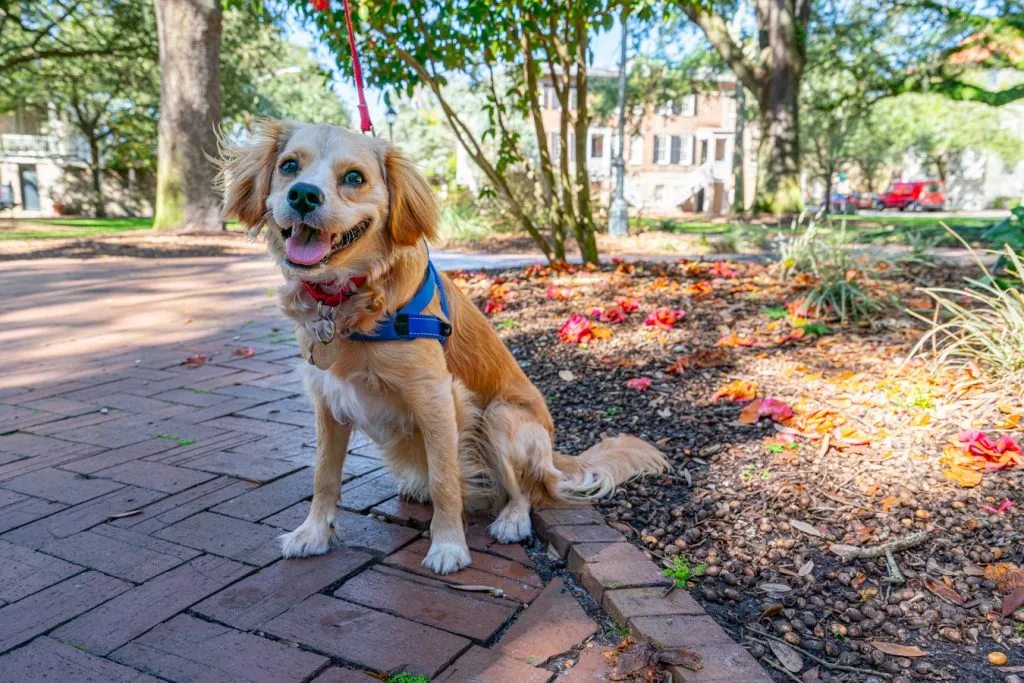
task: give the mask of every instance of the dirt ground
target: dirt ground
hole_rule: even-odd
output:
[[[1024,586],[1024,548],[1020,509],[1024,469],[1018,465],[978,474],[979,484],[955,466],[969,447],[957,438],[964,431],[981,430],[991,437],[1019,438],[1020,398],[999,390],[978,371],[936,372],[919,360],[902,362],[924,329],[902,307],[930,315],[929,303],[917,286],[962,283],[963,268],[875,264],[865,285],[886,303],[869,324],[842,327],[833,321],[801,318],[792,314],[808,283],[781,284],[764,265],[683,262],[561,271],[539,268],[497,274],[461,273],[456,278],[488,314],[528,375],[549,399],[561,451],[577,454],[606,434],[633,433],[658,444],[674,464],[671,474],[632,483],[600,505],[610,523],[662,562],[684,558],[699,574],[690,587],[709,612],[768,665],[784,671],[785,658],[797,671],[777,674],[778,680],[886,680],[1015,681],[1024,664],[1024,612],[1009,605],[1014,588]],[[1001,668],[988,663],[989,652],[1005,653],[1009,661]],[[845,559],[843,553],[875,549],[874,558]],[[881,546],[896,541],[892,570]],[[724,398],[713,400],[716,392],[738,380]]]

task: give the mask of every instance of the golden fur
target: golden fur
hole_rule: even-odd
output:
[[[490,532],[502,543],[530,536],[530,505],[607,495],[629,477],[665,470],[667,462],[653,446],[628,435],[605,440],[576,459],[556,453],[552,447],[553,423],[542,394],[533,386],[477,307],[443,276],[453,333],[444,345],[429,339],[389,342],[359,342],[344,338],[348,331],[372,332],[381,318],[410,300],[423,281],[427,263],[426,242],[437,234],[438,209],[429,186],[410,160],[385,142],[337,128],[266,121],[249,145],[227,150],[222,177],[228,215],[258,231],[265,228],[269,249],[287,279],[280,292],[282,310],[296,321],[298,341],[311,364],[305,367],[307,388],[315,408],[318,440],[313,502],[308,518],[298,529],[282,537],[284,556],[303,556],[327,552],[334,537],[333,523],[340,494],[340,478],[351,430],[358,427],[379,444],[404,496],[433,503],[432,544],[423,564],[440,573],[453,572],[471,563],[463,528],[463,510],[497,513]],[[311,267],[300,267],[286,259],[284,232],[297,224],[284,199],[289,187],[300,180],[324,188],[325,203],[305,220],[335,237],[368,220],[370,225],[358,239]],[[328,344],[311,343],[320,313],[299,282],[344,282],[361,275],[367,278],[356,294],[336,308],[337,337]],[[300,162],[300,173],[287,177],[277,168],[288,159]],[[356,188],[339,180],[354,169],[366,180]],[[442,317],[438,296],[426,311]]]

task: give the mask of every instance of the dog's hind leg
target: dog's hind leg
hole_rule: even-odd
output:
[[[489,406],[483,417],[485,436],[487,440],[493,468],[507,496],[507,502],[489,528],[491,535],[501,543],[518,542],[531,536],[530,508],[536,486],[546,489],[556,483],[560,475],[553,465],[551,438],[546,429],[536,421],[530,413],[522,408],[508,403],[497,402]]]
[[[341,489],[342,471],[347,451],[351,427],[351,423],[337,421],[323,399],[317,392],[310,392],[315,409],[317,442],[313,500],[306,520],[295,530],[280,537],[283,557],[304,557],[326,553],[334,540],[336,531],[334,526]]]

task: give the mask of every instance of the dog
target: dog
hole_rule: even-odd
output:
[[[528,379],[482,313],[455,285],[429,268],[427,243],[438,235],[439,208],[425,178],[408,158],[387,142],[332,126],[265,120],[248,143],[224,150],[221,175],[227,217],[237,219],[255,233],[265,231],[269,251],[287,280],[279,292],[281,308],[296,323],[296,336],[307,362],[301,368],[315,414],[317,439],[313,498],[308,516],[297,529],[280,537],[285,558],[327,553],[332,544],[343,466],[352,429],[360,430],[378,444],[404,498],[433,504],[429,549],[422,564],[437,574],[450,574],[472,563],[464,534],[464,514],[497,514],[488,531],[500,543],[516,542],[531,536],[530,506],[585,500],[605,496],[633,476],[663,472],[669,465],[657,448],[633,436],[621,435],[603,440],[576,458],[553,450],[553,422],[542,394]],[[384,342],[364,340],[424,288],[434,276],[438,287],[422,313],[450,335]]]

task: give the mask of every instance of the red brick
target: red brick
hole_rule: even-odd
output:
[[[454,574],[438,576],[421,564],[429,546],[429,540],[423,539],[408,546],[386,558],[383,563],[449,583],[464,585],[487,585],[503,591],[509,598],[522,602],[530,602],[541,592],[536,583],[540,580],[529,570],[520,566],[515,573],[530,577],[530,583],[503,575],[497,575],[479,568],[478,564],[488,565],[483,559],[499,560],[471,550],[472,565]],[[515,564],[508,561],[508,565]]]
[[[33,457],[46,455],[67,450],[74,450],[78,451],[95,450],[88,447],[74,444],[58,439],[25,432],[14,433],[0,436],[0,450],[19,455]]]
[[[343,473],[346,481],[349,479],[363,476],[380,469],[384,466],[383,462],[378,459],[365,457],[353,454],[349,454],[346,458]]]
[[[597,624],[583,611],[560,578],[555,578],[522,614],[501,639],[497,649],[506,654],[535,665],[540,664],[554,656],[566,652],[579,645],[598,630]]]
[[[289,425],[286,425],[247,418],[237,417],[220,417],[202,424],[219,429],[249,433],[264,436],[269,436],[277,434],[293,428]]]
[[[250,569],[223,558],[203,556],[157,577],[126,592],[64,625],[52,634],[61,641],[77,645],[95,654],[105,655],[177,613],[245,575]]]
[[[582,649],[578,660],[572,668],[562,674],[556,679],[558,683],[607,683],[614,680],[611,676],[613,669],[604,653],[613,651],[613,648],[602,647],[591,643]]]
[[[180,465],[205,455],[218,454],[230,448],[240,448],[259,439],[256,435],[237,432],[223,432],[208,436],[194,443],[176,447],[158,455],[147,457],[147,460],[157,461],[172,465]]]
[[[378,672],[407,671],[433,677],[469,645],[469,641],[461,637],[344,601],[316,594],[264,625],[263,630],[278,637],[303,644],[311,648]]]
[[[223,396],[218,393],[206,392],[198,392],[187,389],[174,389],[169,391],[154,395],[153,398],[172,403],[185,405],[202,408],[214,405],[224,400]]]
[[[11,649],[108,600],[130,588],[131,584],[91,571],[74,576],[12,604],[0,608],[0,652]]]
[[[153,435],[129,427],[125,425],[115,425],[110,423],[92,425],[54,432],[49,432],[61,439],[78,443],[83,443],[106,448],[118,448],[150,438]]]
[[[721,627],[712,619],[705,615],[696,616],[692,615],[663,615],[636,617],[630,621],[631,632],[636,638],[649,641],[663,649],[673,647],[690,647],[699,648],[706,645],[729,644],[733,642]]]
[[[312,595],[334,584],[357,571],[372,560],[368,555],[354,551],[341,549],[317,557],[282,560],[208,598],[192,609],[197,613],[244,630],[249,630],[278,615]]]
[[[4,488],[28,495],[73,505],[89,500],[121,488],[121,484],[101,479],[87,478],[74,473],[50,468],[26,474],[3,483]]]
[[[42,425],[64,419],[63,415],[25,407],[17,407],[0,404],[0,433],[4,433],[27,429],[38,425]]]
[[[4,465],[6,464],[29,459],[25,456],[22,456],[11,453],[0,451],[0,465]]]
[[[370,475],[353,480],[342,488],[341,505],[344,509],[355,512],[365,512],[374,506],[398,495],[398,485],[388,471]]]
[[[517,563],[530,568],[534,568],[534,562],[527,554],[523,546],[518,543],[507,544],[493,543],[488,547],[487,552],[493,554],[512,560]]]
[[[609,543],[578,543],[573,546],[567,558],[567,564],[570,571],[578,573],[585,563],[598,562],[610,563],[615,562],[629,562],[644,563],[653,566],[652,562],[647,559],[643,552],[631,544],[626,544],[613,542]]]
[[[255,386],[243,383],[235,384],[221,387],[216,389],[214,393],[258,400],[271,401],[288,398],[295,395],[289,392]]]
[[[136,460],[118,465],[109,469],[96,473],[95,477],[114,480],[123,483],[149,488],[167,493],[176,493],[188,489],[215,478],[216,475],[154,462],[140,461]]]
[[[250,399],[234,398],[223,398],[215,404],[198,409],[193,409],[179,417],[180,420],[187,423],[196,424],[219,418],[248,409],[259,403]]]
[[[415,577],[405,578],[398,573],[367,570],[348,580],[334,593],[336,597],[384,611],[483,642],[488,640],[518,609],[514,603],[487,598],[482,600],[470,593],[460,593],[442,583]]]
[[[164,439],[151,439],[126,446],[122,448],[105,451],[89,457],[80,458],[60,466],[63,469],[84,474],[90,474],[127,462],[166,451],[174,447],[175,442]]]
[[[605,524],[603,516],[596,510],[589,506],[577,506],[575,507],[536,509],[532,514],[533,525],[539,535],[546,537],[547,529],[553,526],[585,524]]]
[[[75,566],[59,559],[0,541],[0,600],[7,602],[14,602],[83,571],[81,567]]]
[[[92,386],[83,382],[75,382],[73,381],[34,389],[30,391],[20,393],[15,396],[9,397],[5,399],[5,403],[16,404],[21,404],[46,398],[66,394],[84,388]]]
[[[372,676],[364,671],[344,668],[333,667],[328,669],[314,679],[311,683],[379,683],[379,678]]]
[[[144,507],[139,515],[111,520],[111,524],[121,527],[130,527],[141,533],[152,533],[217,504],[242,494],[255,488],[254,484],[227,477],[221,477],[166,498]]]
[[[653,588],[636,588],[609,590],[604,593],[601,605],[618,624],[625,624],[634,617],[673,615],[703,615],[704,610],[685,589],[676,589],[665,595],[666,588],[661,587]]]
[[[571,547],[577,543],[592,542],[625,542],[625,536],[603,524],[587,524],[585,525],[562,525],[549,527],[546,533],[546,537],[559,555],[565,558]]]
[[[202,512],[155,533],[157,537],[214,554],[255,565],[266,565],[280,557],[279,531],[274,528],[207,512]]]
[[[373,507],[371,513],[382,516],[393,522],[410,526],[421,529],[428,529],[434,512],[430,503],[425,504],[408,501],[400,498],[393,498],[385,502]]]
[[[40,637],[23,647],[0,658],[0,668],[6,680],[21,683],[52,683],[62,681],[116,683],[157,683],[157,679],[130,668],[86,653],[46,637]]]
[[[299,650],[277,642],[184,615],[179,615],[111,653],[111,659],[169,680],[186,681],[303,681],[329,662],[325,657]]]
[[[180,464],[189,468],[237,477],[251,481],[264,482],[270,481],[300,469],[300,466],[284,460],[260,456],[253,456],[237,452],[221,451],[189,460]]]
[[[593,597],[600,602],[605,590],[621,588],[651,586],[667,586],[668,584],[658,569],[651,562],[646,561],[645,565],[635,562],[597,562],[585,564],[579,578],[580,582]]]
[[[772,679],[761,667],[745,648],[734,643],[701,648],[703,669],[695,672],[678,666],[669,666],[668,670],[673,676],[673,682],[686,683],[771,683]]]
[[[0,533],[25,525],[31,522],[68,508],[66,505],[34,498],[22,497],[16,502],[0,509]],[[20,495],[11,493],[9,495]]]
[[[48,423],[35,426],[26,430],[34,434],[53,436],[60,439],[71,441],[77,441],[77,439],[69,439],[64,436],[56,436],[60,433],[67,433],[81,429],[85,429],[111,422],[124,415],[117,411],[111,411],[107,413],[97,411]],[[99,446],[104,444],[93,444]]]
[[[131,394],[118,392],[88,400],[98,407],[114,408],[131,414],[145,414],[150,417],[157,415],[164,415],[168,416],[180,410],[180,407],[168,402]]]
[[[20,404],[24,407],[54,413],[68,417],[72,417],[94,412],[98,410],[96,406],[92,404],[60,397],[50,397]]]
[[[163,540],[110,525],[99,525],[89,530],[43,545],[42,551],[81,565],[136,583],[141,583],[198,556],[199,551],[171,543]]]
[[[126,487],[87,502],[61,511],[5,534],[2,538],[14,543],[35,549],[55,539],[67,537],[101,523],[116,515],[135,510],[163,497],[162,493],[134,487]]]
[[[551,679],[553,675],[550,671],[540,669],[495,651],[473,646],[441,673],[439,677],[433,679],[433,683],[545,683]]]
[[[300,426],[306,426],[314,424],[315,420],[309,401],[304,398],[292,398],[264,404],[236,412],[241,416]]]
[[[418,531],[407,527],[391,524],[366,516],[339,510],[335,521],[336,535],[339,543],[348,547],[364,550],[376,556],[383,557],[410,543],[420,535]],[[289,531],[295,528],[304,521],[311,503],[305,502],[296,505],[270,518],[263,520],[263,524],[271,525]]]
[[[213,512],[251,521],[258,521],[279,512],[300,501],[311,496],[313,488],[313,468],[304,468],[296,472],[225,502],[212,509]]]

